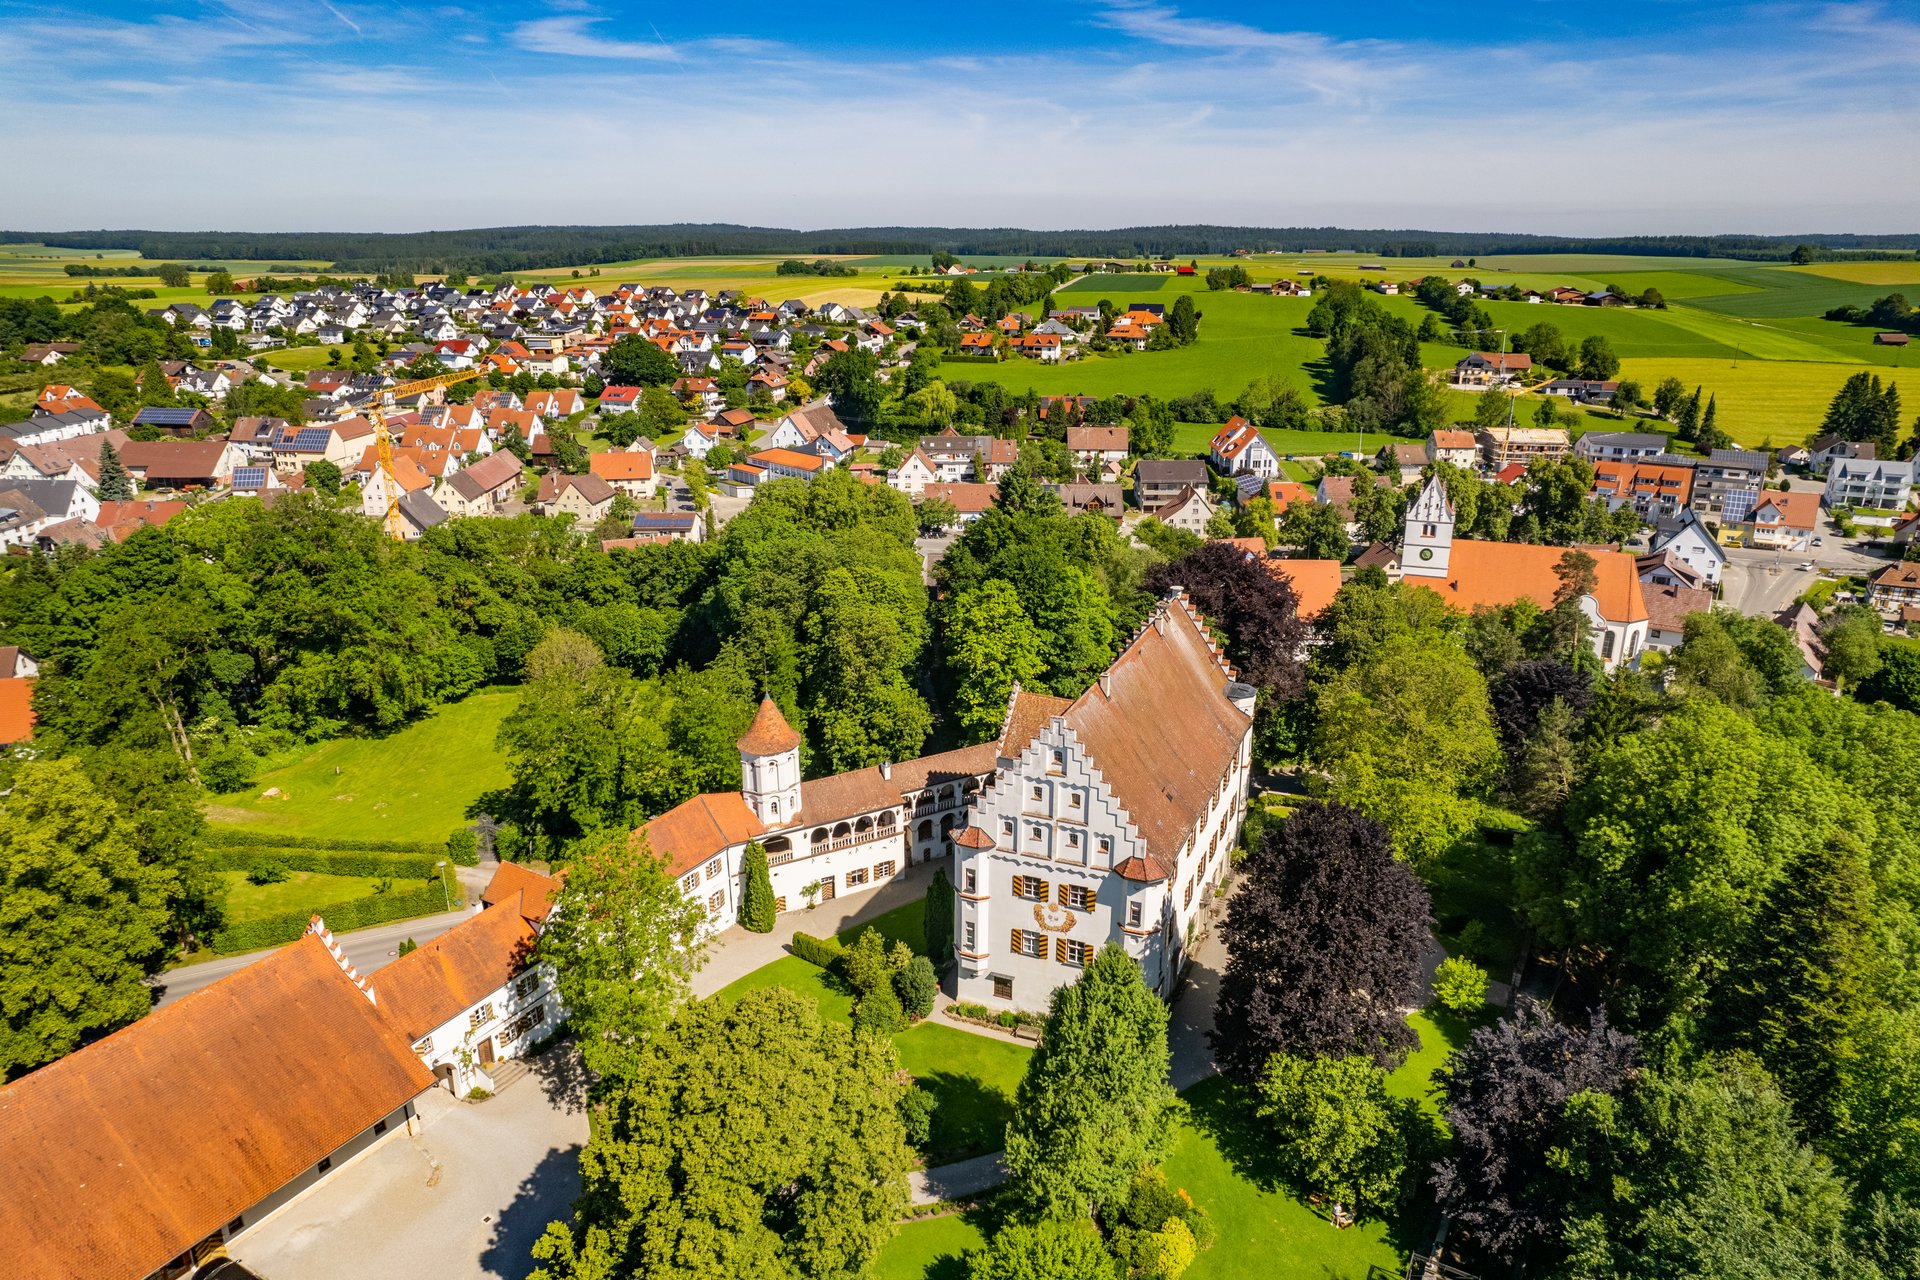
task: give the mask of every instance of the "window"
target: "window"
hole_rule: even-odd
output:
[[[1001,823],[1002,835],[1012,836],[1014,832],[1014,823],[1012,819],[1007,817],[1002,817]]]
[[[1063,884],[1060,888],[1060,904],[1082,911],[1090,911],[1094,909],[1095,901],[1095,890],[1090,886],[1085,885]]]
[[[1604,633],[1602,645],[1602,655],[1604,659],[1610,659],[1614,657],[1615,641],[1615,634],[1609,630]]]
[[[970,952],[974,951],[976,934],[975,923],[967,920],[963,925],[963,948]]]
[[[710,881],[718,876],[721,870],[722,860],[717,858],[707,865],[705,872],[705,876],[706,880]]]
[[[1190,906],[1193,896],[1197,874],[1190,876],[1186,884],[1183,897],[1183,906]]]
[[[492,1020],[493,1016],[492,1004],[488,1002],[473,1010],[470,1015],[469,1022],[469,1031],[476,1030],[487,1022]]]
[[[770,800],[770,814],[774,817],[778,817],[780,813],[779,801],[776,799]]]
[[[1038,824],[1030,824],[1028,834],[1028,840],[1036,842],[1043,841],[1045,833],[1043,827]]]
[[[698,871],[689,873],[682,879],[683,891],[690,893],[698,888],[700,881]]]
[[[1142,922],[1143,908],[1140,902],[1135,901],[1128,904],[1127,915],[1127,926],[1131,928],[1139,928]]]
[[[864,868],[855,868],[846,872],[845,878],[848,888],[868,883],[868,871]]]
[[[1067,833],[1067,844],[1068,848],[1075,850],[1079,849],[1081,845],[1080,833],[1076,831],[1071,831]]]
[[[1056,940],[1056,958],[1060,963],[1083,967],[1092,960],[1093,948],[1088,942],[1065,938]]]
[[[1422,531],[1422,536],[1428,538],[1434,538],[1437,534],[1437,528],[1435,524],[1431,523],[1424,523]]]
[[[894,861],[884,861],[874,866],[873,873],[875,880],[889,878],[895,875],[896,865]]]
[[[1098,852],[1102,855],[1110,855],[1112,850],[1112,843],[1110,838],[1105,836],[1100,836],[1097,840],[1097,846]]]
[[[977,871],[970,867],[963,871],[963,892],[970,894],[977,894]]]
[[[1075,810],[1080,810],[1082,807],[1082,796],[1077,792],[1071,792],[1069,795],[1069,807]]]
[[[1033,958],[1045,959],[1047,954],[1047,936],[1042,933],[1017,929],[1012,929],[1012,949],[1016,954]]]
[[[1034,901],[1045,902],[1050,898],[1050,886],[1048,881],[1037,877],[1016,875],[1013,881],[1013,890],[1016,897]]]
[[[1064,752],[1060,749],[1053,749],[1050,756],[1052,768],[1057,771],[1063,769],[1064,761]]]
[[[708,908],[710,913],[718,914],[724,906],[725,898],[724,890],[717,890],[708,897]]]
[[[527,973],[517,980],[514,986],[514,994],[517,999],[525,1000],[535,991],[539,983],[539,976],[534,973]]]
[[[1011,978],[996,976],[992,978],[993,984],[993,996],[998,999],[1011,1000],[1013,995],[1013,984]]]
[[[226,1231],[229,1236],[235,1234],[244,1228],[244,1217],[237,1217],[227,1224]],[[376,1128],[376,1133],[384,1131],[385,1122],[383,1120]]]
[[[331,1167],[332,1162],[330,1157],[325,1157],[320,1161],[316,1167],[316,1172],[323,1174],[327,1172]]]

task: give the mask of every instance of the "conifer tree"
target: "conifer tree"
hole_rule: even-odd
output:
[[[1017,1092],[1014,1121],[1007,1128],[1006,1162],[1016,1194],[1030,1213],[1039,1218],[1078,1218],[1124,1194],[1136,1169],[1166,1156],[1182,1106],[1168,1081],[1167,1006],[1144,982],[1138,963],[1115,943],[1103,948],[1076,982],[1055,991],[1041,1046],[1032,1057]]]
[[[131,476],[111,442],[102,438],[99,455],[100,480],[97,496],[103,501],[130,501],[134,496],[134,486]]]
[[[939,867],[927,891],[925,902],[924,931],[927,955],[936,970],[942,970],[952,961],[954,949],[954,890],[944,867]]]
[[[770,880],[769,865],[765,848],[757,841],[749,843],[745,852],[745,881],[740,918],[741,926],[750,932],[767,933],[774,929],[776,903]]]

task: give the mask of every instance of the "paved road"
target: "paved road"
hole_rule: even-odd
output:
[[[377,926],[336,936],[349,960],[365,976],[392,960],[400,943],[409,937],[421,944],[436,938],[473,913],[468,909]],[[226,957],[165,972],[151,979],[149,983],[163,993],[156,1007],[162,1007],[235,972],[270,954],[273,949]]]
[[[1778,551],[1753,548],[1728,548],[1728,562],[1723,575],[1723,605],[1746,615],[1776,614],[1812,585],[1822,574],[1866,576],[1888,563],[1890,558],[1862,550],[1858,543],[1841,539],[1836,529],[1823,519],[1821,524],[1823,545],[1804,552]],[[1817,569],[1803,572],[1799,566],[1812,562]]]

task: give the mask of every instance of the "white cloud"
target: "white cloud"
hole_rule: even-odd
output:
[[[648,61],[672,60],[678,55],[660,38],[651,42],[609,38],[594,34],[591,28],[598,26],[604,19],[588,15],[544,18],[522,24],[513,30],[515,42],[521,47],[534,52],[603,59],[634,59]]]

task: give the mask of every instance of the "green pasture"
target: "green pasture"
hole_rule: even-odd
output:
[[[353,349],[351,343],[339,345],[321,345],[272,350],[264,354],[264,362],[278,369],[293,372],[302,372],[331,365],[336,354],[342,363],[350,358]]]
[[[1819,275],[1782,266],[1752,266],[1710,273],[1742,287],[1717,296],[1698,296],[1690,298],[1687,305],[1730,315],[1754,317],[1821,316],[1826,310],[1843,305],[1866,305],[1891,291],[1889,286]]]
[[[227,884],[226,904],[228,919],[234,923],[240,923],[264,916],[299,910],[318,913],[335,903],[368,896],[374,893],[380,882],[378,877],[334,875],[295,870],[289,872],[286,880],[274,884],[253,885],[244,871],[226,871],[218,873]]]
[[[336,738],[277,768],[263,772],[245,792],[219,797],[208,808],[209,819],[295,835],[343,839],[442,840],[469,820],[469,810],[486,792],[505,786],[509,780],[504,760],[494,746],[499,725],[518,700],[515,691],[477,692],[385,737]],[[263,793],[277,787],[282,796],[264,799]]]
[[[1911,286],[1920,287],[1920,258],[1909,257],[1903,260],[1820,263],[1786,269],[1796,272],[1839,280],[1885,287]]]

